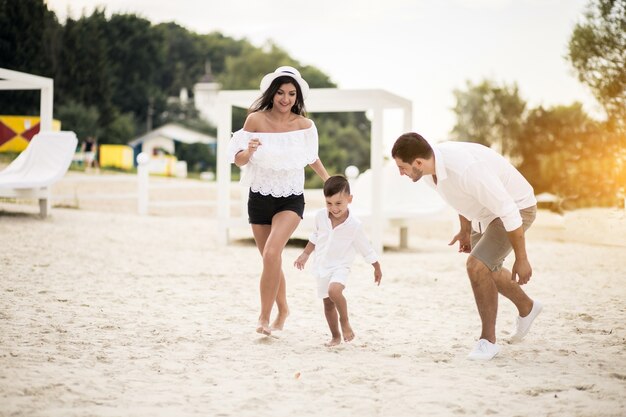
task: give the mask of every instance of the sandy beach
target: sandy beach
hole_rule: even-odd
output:
[[[291,267],[301,248],[288,246],[283,257],[291,314],[278,338],[262,337],[254,332],[258,310],[258,279],[261,257],[244,233],[227,247],[217,246],[215,217],[193,211],[137,216],[132,200],[125,209],[83,199],[79,208],[55,208],[48,219],[38,219],[36,204],[0,203],[0,416],[449,416],[453,415],[546,416],[626,416],[626,214],[623,209],[584,209],[561,216],[540,210],[536,226],[528,232],[528,252],[535,273],[526,291],[546,306],[522,344],[506,343],[517,312],[507,300],[501,298],[497,332],[503,351],[493,360],[482,364],[465,360],[480,333],[480,323],[464,268],[466,257],[447,245],[452,236],[450,224],[432,222],[410,229],[409,250],[390,249],[381,254],[382,286],[375,287],[371,267],[359,259],[354,266],[346,293],[356,340],[330,349],[322,345],[330,337],[310,273]],[[56,193],[72,195],[65,178]],[[396,236],[391,230],[387,236],[392,244]]]

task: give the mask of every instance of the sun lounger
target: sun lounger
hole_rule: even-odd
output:
[[[69,168],[77,146],[77,139],[75,133],[70,131],[60,132],[43,132],[34,136],[25,150],[6,168],[0,172],[0,197],[31,199],[39,199],[40,214],[44,219],[50,211],[51,199],[51,186],[63,177]]]

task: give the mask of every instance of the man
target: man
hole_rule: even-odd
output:
[[[540,302],[529,298],[520,286],[528,282],[532,274],[525,247],[525,232],[535,219],[537,204],[532,187],[520,173],[505,159],[493,150],[479,144],[459,142],[447,142],[432,146],[418,133],[405,133],[398,138],[392,149],[392,154],[401,175],[406,175],[416,182],[422,178],[439,193],[442,198],[459,213],[460,229],[449,244],[459,243],[459,252],[470,253],[466,265],[482,324],[482,332],[477,345],[467,358],[475,360],[490,360],[499,352],[500,348],[496,343],[495,328],[499,293],[514,302],[519,314],[511,341],[521,341],[528,332],[532,323],[543,307]],[[511,271],[502,268],[504,259],[513,250],[516,257]]]

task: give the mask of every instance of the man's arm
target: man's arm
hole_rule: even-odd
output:
[[[530,279],[532,275],[532,269],[527,256],[525,244],[525,233],[522,226],[507,233],[515,254],[515,261],[513,266],[511,279],[516,282],[516,274],[518,278],[517,281],[520,285],[526,284]]]
[[[471,221],[459,214],[460,227],[460,231],[455,235],[449,245],[453,245],[457,240],[459,243],[459,252],[467,253],[471,252],[471,238],[470,240],[471,232]]]

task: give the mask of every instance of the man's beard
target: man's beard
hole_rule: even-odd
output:
[[[420,170],[414,167],[412,169],[412,178],[413,182],[418,182],[416,181],[420,180],[423,175],[423,170]]]

